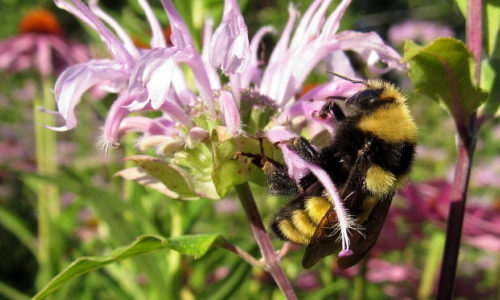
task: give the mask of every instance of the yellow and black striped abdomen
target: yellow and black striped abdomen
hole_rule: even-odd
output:
[[[308,244],[314,233],[319,223],[331,205],[330,201],[326,198],[321,196],[313,196],[304,199],[300,198],[292,201],[280,209],[274,216],[271,225],[272,229],[276,235],[285,240],[300,244]]]

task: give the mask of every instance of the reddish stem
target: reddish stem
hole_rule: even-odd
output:
[[[472,159],[476,143],[477,117],[475,112],[471,114],[468,124],[464,124],[457,119],[458,143],[458,154],[451,194],[451,201],[449,211],[446,235],[446,239],[437,296],[436,300],[445,300],[452,299],[454,287],[463,222],[466,206],[467,191],[470,175]],[[480,81],[481,67],[482,39],[482,0],[468,0],[467,17],[467,44],[473,55],[476,63],[475,76],[478,86]]]
[[[249,221],[254,236],[264,259],[266,271],[269,272],[286,298],[290,300],[296,300],[297,298],[293,289],[282,269],[280,265],[280,258],[278,253],[274,249],[263,224],[252,194],[247,183],[238,185],[235,188],[241,203]]]
[[[436,300],[445,300],[452,299],[454,287],[460,243],[463,222],[466,204],[466,199],[472,160],[472,156],[474,149],[474,142],[470,145],[466,145],[464,139],[459,136],[458,154],[451,194],[451,201],[449,210],[447,227],[446,232],[446,239],[437,296]]]

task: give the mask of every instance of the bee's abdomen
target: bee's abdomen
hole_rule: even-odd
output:
[[[299,198],[292,201],[283,206],[274,216],[271,223],[271,228],[273,231],[279,238],[300,244],[308,244],[314,233],[319,223],[329,208],[331,204],[326,198],[318,196],[312,196],[314,197],[303,198]]]

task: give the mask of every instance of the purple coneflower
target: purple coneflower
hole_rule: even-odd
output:
[[[0,42],[0,69],[6,70],[12,72],[17,72],[29,69],[34,69],[41,74],[45,76],[59,72],[70,65],[89,60],[89,52],[85,46],[69,40],[64,37],[62,29],[55,15],[49,11],[41,9],[37,9],[28,12],[22,20],[19,26],[19,34],[15,36]]]
[[[246,124],[242,124],[241,108],[244,101],[249,101],[251,107],[258,107],[254,103],[274,108],[278,113],[266,127],[269,131],[267,135],[273,142],[295,136],[284,126],[297,117],[305,118],[311,124],[331,126],[313,118],[313,114],[323,103],[319,100],[332,95],[347,96],[356,92],[360,87],[344,80],[332,78],[329,82],[319,85],[296,100],[295,95],[301,92],[308,76],[320,61],[325,61],[328,69],[355,78],[356,74],[344,52],[348,50],[358,53],[366,62],[369,70],[378,74],[393,69],[404,69],[399,54],[385,44],[377,34],[348,31],[338,32],[340,21],[350,1],[343,0],[331,14],[325,15],[332,0],[315,0],[306,11],[295,27],[299,12],[290,4],[289,11],[290,17],[265,67],[258,58],[258,47],[263,36],[274,31],[272,27],[263,27],[249,40],[247,27],[235,0],[226,0],[221,24],[213,31],[213,21],[207,20],[205,24],[202,51],[198,53],[188,29],[170,0],[161,1],[170,21],[171,35],[171,45],[167,44],[159,23],[146,0],[138,0],[146,15],[152,31],[151,49],[138,49],[122,27],[92,1],[88,7],[78,0],[65,1],[55,0],[57,5],[75,15],[98,33],[111,55],[111,59],[92,60],[69,68],[61,74],[56,83],[55,92],[59,113],[66,123],[54,130],[68,130],[77,125],[74,109],[84,92],[94,84],[106,82],[110,91],[118,94],[107,117],[104,127],[105,145],[118,145],[120,136],[129,131],[143,132],[142,145],[156,145],[164,155],[206,139],[214,126],[224,125],[233,137],[244,133]],[[292,178],[297,179],[312,171],[323,184],[330,195],[338,214],[343,247],[341,255],[349,255],[349,241],[347,232],[351,223],[331,180],[321,168],[303,161],[294,153],[281,145]],[[153,119],[129,114],[149,110],[161,111],[163,116]],[[181,65],[187,66],[194,76],[194,85],[186,77]],[[223,86],[217,72],[219,68],[229,79],[227,86]],[[381,61],[385,67],[378,68]],[[198,124],[199,119],[205,120]]]

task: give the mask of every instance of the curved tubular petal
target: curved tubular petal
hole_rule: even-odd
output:
[[[110,54],[114,57],[121,63],[122,63],[124,68],[129,68],[133,66],[134,60],[130,53],[126,50],[124,46],[118,39],[101,21],[92,11],[79,0],[71,0],[75,6],[70,12],[77,10],[80,12],[76,16],[78,17],[82,15],[86,16],[82,20],[91,26],[99,35],[106,46]],[[61,7],[64,8],[69,7],[66,5]]]
[[[219,76],[217,72],[216,68],[212,67],[209,61],[211,38],[212,40],[213,21],[211,18],[207,18],[204,23],[203,36],[203,42],[202,57],[203,63],[207,72],[212,89],[217,90],[221,88],[221,84]]]
[[[279,40],[273,50],[269,60],[269,65],[273,64],[278,61],[283,54],[287,51],[288,45],[295,20],[299,13],[291,3],[288,9],[289,14],[289,18],[287,22]]]
[[[174,46],[186,54],[184,60],[178,60],[187,64],[191,69],[196,78],[196,79],[202,98],[207,101],[208,107],[211,114],[214,115],[215,111],[212,91],[215,88],[211,86],[211,82],[199,53],[197,52],[191,36],[189,30],[179,14],[176,10],[171,0],[161,0],[163,6],[169,18],[172,31],[171,39]]]
[[[138,0],[139,3],[146,15],[146,17],[150,25],[152,32],[152,37],[150,42],[151,48],[161,48],[168,47],[162,30],[160,24],[153,11],[147,0]]]
[[[139,58],[140,54],[137,48],[129,36],[121,26],[110,16],[97,5],[98,0],[89,1],[89,7],[94,14],[105,22],[115,31],[117,35],[123,43],[124,47],[134,58]]]
[[[229,129],[234,136],[238,135],[242,132],[241,125],[240,114],[235,102],[231,93],[226,91],[222,91],[219,100],[220,107],[222,112],[225,124]]]
[[[405,70],[408,66],[401,62],[401,56],[391,47],[385,44],[378,34],[374,32],[364,33],[352,31],[343,31],[335,36],[335,43],[339,50],[351,50],[360,54],[367,62],[371,72],[383,73],[391,69]],[[375,64],[380,61],[386,63],[388,67],[382,68],[375,67]]]
[[[226,0],[225,2],[223,19],[221,23],[215,31],[211,40],[209,60],[212,66],[216,68],[220,67],[225,74],[230,75],[243,72],[250,60],[250,50],[248,36],[248,31],[238,6],[235,0]]]
[[[261,71],[259,67],[259,55],[258,50],[261,39],[262,40],[263,36],[274,31],[274,29],[270,26],[266,26],[259,29],[256,33],[252,39],[250,46],[250,51],[251,53],[250,60],[247,66],[241,74],[240,88],[245,89],[249,87],[251,82],[252,82],[258,85],[260,84],[261,75]]]
[[[128,77],[122,70],[121,65],[109,60],[92,60],[88,62],[68,67],[58,78],[55,84],[54,92],[59,112],[66,122],[64,126],[53,128],[56,130],[63,131],[71,129],[76,126],[77,122],[74,109],[81,99],[82,94],[91,87],[99,83],[106,82],[116,86],[125,84]]]
[[[126,93],[122,93],[114,102],[111,107],[107,115],[104,127],[103,142],[105,153],[110,146],[115,147],[119,145],[120,126],[123,120],[130,112],[126,107],[128,103],[133,98]]]

